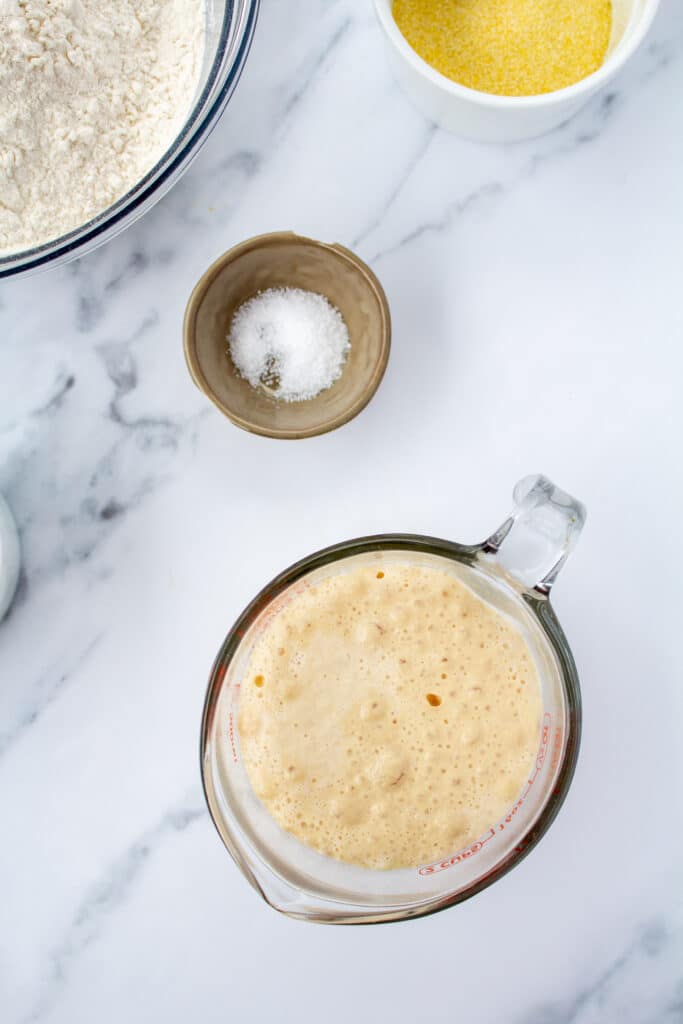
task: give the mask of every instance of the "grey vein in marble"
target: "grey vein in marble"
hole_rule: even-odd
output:
[[[683,924],[680,919],[676,927],[668,921],[658,919],[643,927],[631,944],[604,969],[593,982],[583,987],[571,998],[555,1004],[548,1004],[532,1009],[519,1018],[519,1024],[598,1024],[599,1020],[625,1024],[679,1024],[683,1019]],[[651,985],[652,990],[641,992],[649,1004],[656,999],[657,1009],[653,1017],[651,1008],[644,1017],[644,1011],[632,997],[624,991],[634,975],[640,979],[648,977],[648,968],[666,956],[670,957],[672,967],[677,963],[678,967],[667,981],[664,991],[654,989],[659,986]]]
[[[46,400],[24,414],[22,419],[10,420],[4,426],[3,430],[7,433],[22,426],[26,419],[40,419],[41,417],[52,416],[61,408],[69,393],[76,383],[76,378],[74,373],[62,368],[57,371],[53,390]]]
[[[483,201],[499,196],[537,172],[539,168],[599,139],[628,92],[635,86],[647,83],[659,72],[670,65],[682,44],[681,40],[668,38],[651,42],[636,63],[636,69],[627,73],[635,80],[633,85],[597,95],[584,111],[551,134],[540,139],[537,144],[541,149],[526,160],[514,176],[487,181],[476,189],[451,201],[440,216],[419,224],[390,245],[377,250],[369,257],[371,262],[379,262],[417,241],[426,234],[446,232],[458,217]],[[431,133],[390,194],[382,209],[382,214],[359,235],[353,244],[362,244],[390,211],[429,150],[435,131]]]
[[[31,688],[31,693],[34,697],[30,705],[9,728],[5,727],[0,733],[0,760],[26,731],[38,721],[48,707],[58,698],[71,682],[74,676],[101,642],[102,634],[89,641],[77,654],[70,654],[41,674]]]
[[[68,981],[72,967],[81,952],[96,941],[105,928],[110,917],[125,901],[134,887],[138,883],[161,846],[171,837],[185,832],[206,815],[205,806],[194,803],[183,803],[164,815],[159,822],[138,838],[108,869],[99,882],[89,889],[64,934],[49,956],[50,973],[38,992],[31,1008],[22,1018],[22,1024],[36,1024],[55,1004],[62,988]]]
[[[72,498],[78,496],[78,506],[74,508],[56,488],[54,492],[62,532],[60,550],[55,550],[51,563],[36,565],[29,560],[26,567],[28,586],[56,570],[63,570],[73,561],[83,561],[106,536],[105,527],[126,510],[138,504],[176,465],[168,463],[169,453],[176,453],[181,442],[189,440],[198,423],[207,414],[205,409],[188,418],[165,416],[129,416],[125,409],[126,400],[140,385],[134,348],[143,336],[157,324],[157,313],[146,314],[128,339],[104,341],[95,348],[113,388],[106,415],[114,430],[98,435],[98,444],[87,452],[78,472],[83,484],[71,492]],[[24,503],[21,496],[21,482],[26,480],[31,462],[38,452],[30,433],[24,433],[19,446],[12,449],[4,468],[7,496],[12,504],[22,536],[39,527],[43,513],[32,503]],[[40,423],[66,414],[72,420],[80,415],[78,408],[68,410],[68,403],[78,388],[76,373],[66,368],[59,371],[52,394],[44,404],[32,411],[31,415],[44,441],[50,439],[50,429]],[[136,452],[135,460],[138,464],[137,479],[131,479],[130,465],[125,487],[113,483],[119,476],[114,469],[125,452]],[[117,516],[110,515],[112,508],[116,508]]]
[[[283,116],[286,117],[294,111],[314,81],[317,74],[352,26],[352,18],[347,17],[336,27],[328,41],[316,56],[311,67],[303,81],[296,86],[294,90],[287,99],[283,109]]]
[[[599,137],[616,105],[618,94],[613,92],[600,97],[592,106],[592,114],[597,123],[590,131],[581,126],[577,132],[572,128],[573,137],[545,153],[534,154],[523,165],[516,175],[505,180],[491,180],[450,202],[439,217],[420,224],[404,235],[395,243],[374,253],[371,258],[371,262],[379,262],[417,241],[427,234],[439,234],[447,231],[455,220],[481,203],[501,197],[517,184],[532,175],[541,166],[568,154],[578,147],[594,141]],[[426,154],[433,136],[429,137],[426,145],[393,194],[384,211],[385,215],[399,196],[409,178]],[[372,233],[370,228],[360,237],[364,238]],[[568,129],[558,129],[563,138]]]
[[[359,247],[383,221],[393,206],[405,185],[417,168],[425,155],[438,129],[436,125],[429,123],[425,128],[423,137],[408,162],[404,170],[398,178],[395,186],[384,200],[375,217],[351,243],[353,248]]]
[[[179,451],[190,452],[199,426],[209,411],[205,407],[192,416],[129,414],[125,403],[140,385],[136,351],[158,325],[158,312],[146,312],[123,340],[109,339],[91,347],[83,370],[84,386],[98,361],[111,386],[102,427],[82,439],[76,462],[68,461],[70,477],[64,477],[64,455],[59,444],[60,435],[77,436],[88,394],[80,386],[72,359],[60,360],[52,387],[46,397],[24,411],[22,420],[7,421],[2,441],[7,444],[7,455],[2,470],[4,489],[18,521],[24,552],[24,565],[16,598],[2,631],[3,659],[12,656],[10,623],[30,613],[34,597],[42,608],[45,583],[51,582],[62,588],[68,586],[73,571],[89,565],[95,552],[135,507],[183,468]],[[106,617],[95,605],[91,622],[82,626],[87,642],[71,654],[73,640],[49,633],[49,640],[24,655],[25,677],[3,674],[3,726],[0,735],[0,755],[5,754],[67,689],[80,666],[94,650],[106,625]],[[94,579],[106,578],[108,567],[102,561],[87,572]],[[37,463],[42,465],[40,490],[36,493],[31,485]],[[20,626],[16,643],[22,645],[24,633]],[[120,275],[108,291],[116,290]]]

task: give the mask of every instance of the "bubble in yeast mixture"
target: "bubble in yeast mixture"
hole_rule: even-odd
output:
[[[242,687],[238,719],[242,757],[254,791],[281,827],[320,852],[336,859],[378,869],[409,867],[442,858],[478,838],[507,812],[522,788],[535,759],[541,713],[540,689],[534,659],[515,626],[445,570],[407,565],[369,565],[326,579],[285,604],[255,645],[247,677],[264,683]]]

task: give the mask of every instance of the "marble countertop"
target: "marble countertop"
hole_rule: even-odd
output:
[[[683,6],[665,0],[649,40],[609,93],[600,95],[571,123],[543,139],[506,148],[469,144],[438,131],[409,106],[390,76],[370,4],[351,0],[264,0],[251,58],[222,122],[185,178],[148,216],[105,248],[66,268],[0,286],[0,484],[21,528],[24,568],[16,603],[0,630],[0,878],[0,1005],[3,1024],[299,1020],[543,1024],[670,1024],[683,1020],[683,659],[681,643],[682,374]],[[279,917],[255,896],[224,852],[204,807],[198,771],[199,719],[210,663],[228,627],[251,596],[281,568],[316,548],[355,535],[396,529],[477,542],[505,517],[516,479],[542,470],[590,508],[585,534],[556,586],[555,605],[575,653],[583,684],[585,732],[577,775],[564,809],[544,841],[512,874],[465,905],[421,922],[370,929],[319,928]],[[375,400],[357,420],[330,436],[280,444],[235,430],[194,388],[183,364],[180,329],[185,301],[199,274],[227,247],[257,232],[288,228],[350,246],[371,263],[386,288],[394,319],[394,346],[387,376]]]

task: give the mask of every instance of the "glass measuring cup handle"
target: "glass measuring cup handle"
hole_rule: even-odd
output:
[[[544,475],[526,477],[518,482],[513,491],[514,509],[495,533],[487,539],[481,547],[481,557],[494,560],[503,572],[526,590],[536,595],[547,596],[568,556],[577,542],[586,519],[586,509],[580,502],[559,488]]]

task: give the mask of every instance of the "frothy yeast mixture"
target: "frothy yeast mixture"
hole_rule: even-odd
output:
[[[439,859],[475,840],[502,817],[519,794],[531,768],[537,749],[542,707],[539,682],[531,651],[513,624],[447,571],[432,567],[388,564],[355,568],[304,590],[281,609],[257,642],[240,693],[238,730],[241,753],[253,790],[281,827],[309,846],[335,859],[375,869],[409,867]]]

